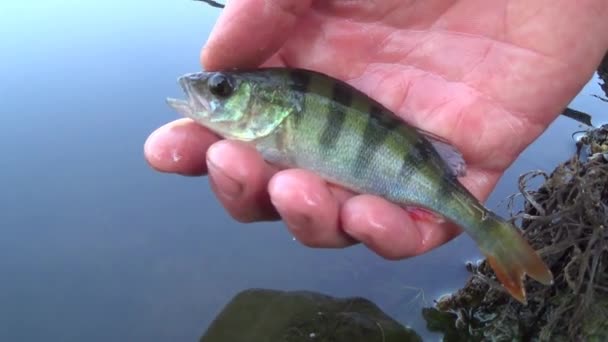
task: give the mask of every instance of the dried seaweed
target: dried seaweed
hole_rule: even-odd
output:
[[[577,153],[549,174],[542,171],[530,171],[519,178],[519,189],[524,201],[523,209],[512,217],[513,221],[520,221],[525,236],[548,264],[555,276],[554,286],[545,286],[532,281],[527,281],[528,305],[522,305],[508,296],[495,279],[494,273],[486,262],[467,265],[473,276],[465,287],[456,293],[439,301],[436,307],[439,311],[452,313],[457,328],[468,332],[472,340],[536,340],[547,341],[608,339],[608,154],[608,125],[591,130],[579,141]],[[532,185],[540,181],[544,183],[535,191]]]
[[[606,97],[608,98],[608,52],[607,52],[604,57],[600,65],[597,70],[598,75],[602,82],[600,86],[604,92]],[[602,100],[607,101],[606,99],[602,99]]]

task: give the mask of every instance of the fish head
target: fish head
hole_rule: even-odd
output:
[[[167,99],[168,104],[179,113],[208,128],[214,132],[226,138],[248,141],[267,135],[274,130],[293,109],[288,99],[289,95],[280,79],[263,73],[234,71],[210,72],[202,72],[185,74],[177,79],[188,99],[183,100],[171,98]]]

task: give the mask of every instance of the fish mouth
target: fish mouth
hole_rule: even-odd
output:
[[[186,99],[179,99],[170,97],[166,99],[167,104],[180,114],[189,118],[194,119],[202,113],[209,113],[209,104],[208,100],[204,98],[204,96],[194,89],[193,82],[201,81],[202,73],[192,73],[180,76],[177,80],[186,96]]]

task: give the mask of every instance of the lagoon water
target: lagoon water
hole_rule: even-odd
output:
[[[198,339],[226,303],[239,292],[251,288],[316,291],[340,297],[362,296],[378,304],[387,314],[429,337],[419,311],[440,295],[461,286],[467,277],[463,262],[479,258],[476,247],[465,235],[426,255],[398,262],[388,262],[359,246],[345,250],[318,250],[302,247],[279,223],[239,224],[232,220],[214,199],[205,178],[188,178],[156,173],[143,160],[142,145],[151,130],[177,117],[164,102],[165,96],[180,95],[175,77],[200,68],[198,54],[220,11],[198,2],[145,0],[123,1],[30,0],[0,3],[0,128],[0,337],[0,341],[190,341]],[[530,169],[551,170],[575,149],[570,134],[580,128],[576,121],[561,117],[509,169],[486,205],[504,214],[505,209],[500,200],[515,192],[518,175]],[[602,94],[594,78],[571,104],[572,108],[594,114],[606,109],[590,94]]]

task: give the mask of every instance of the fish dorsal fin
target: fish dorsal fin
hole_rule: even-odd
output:
[[[466,164],[460,151],[448,141],[432,133],[417,128],[418,132],[422,134],[433,146],[439,155],[447,165],[449,170],[453,176],[458,177],[466,176]]]

